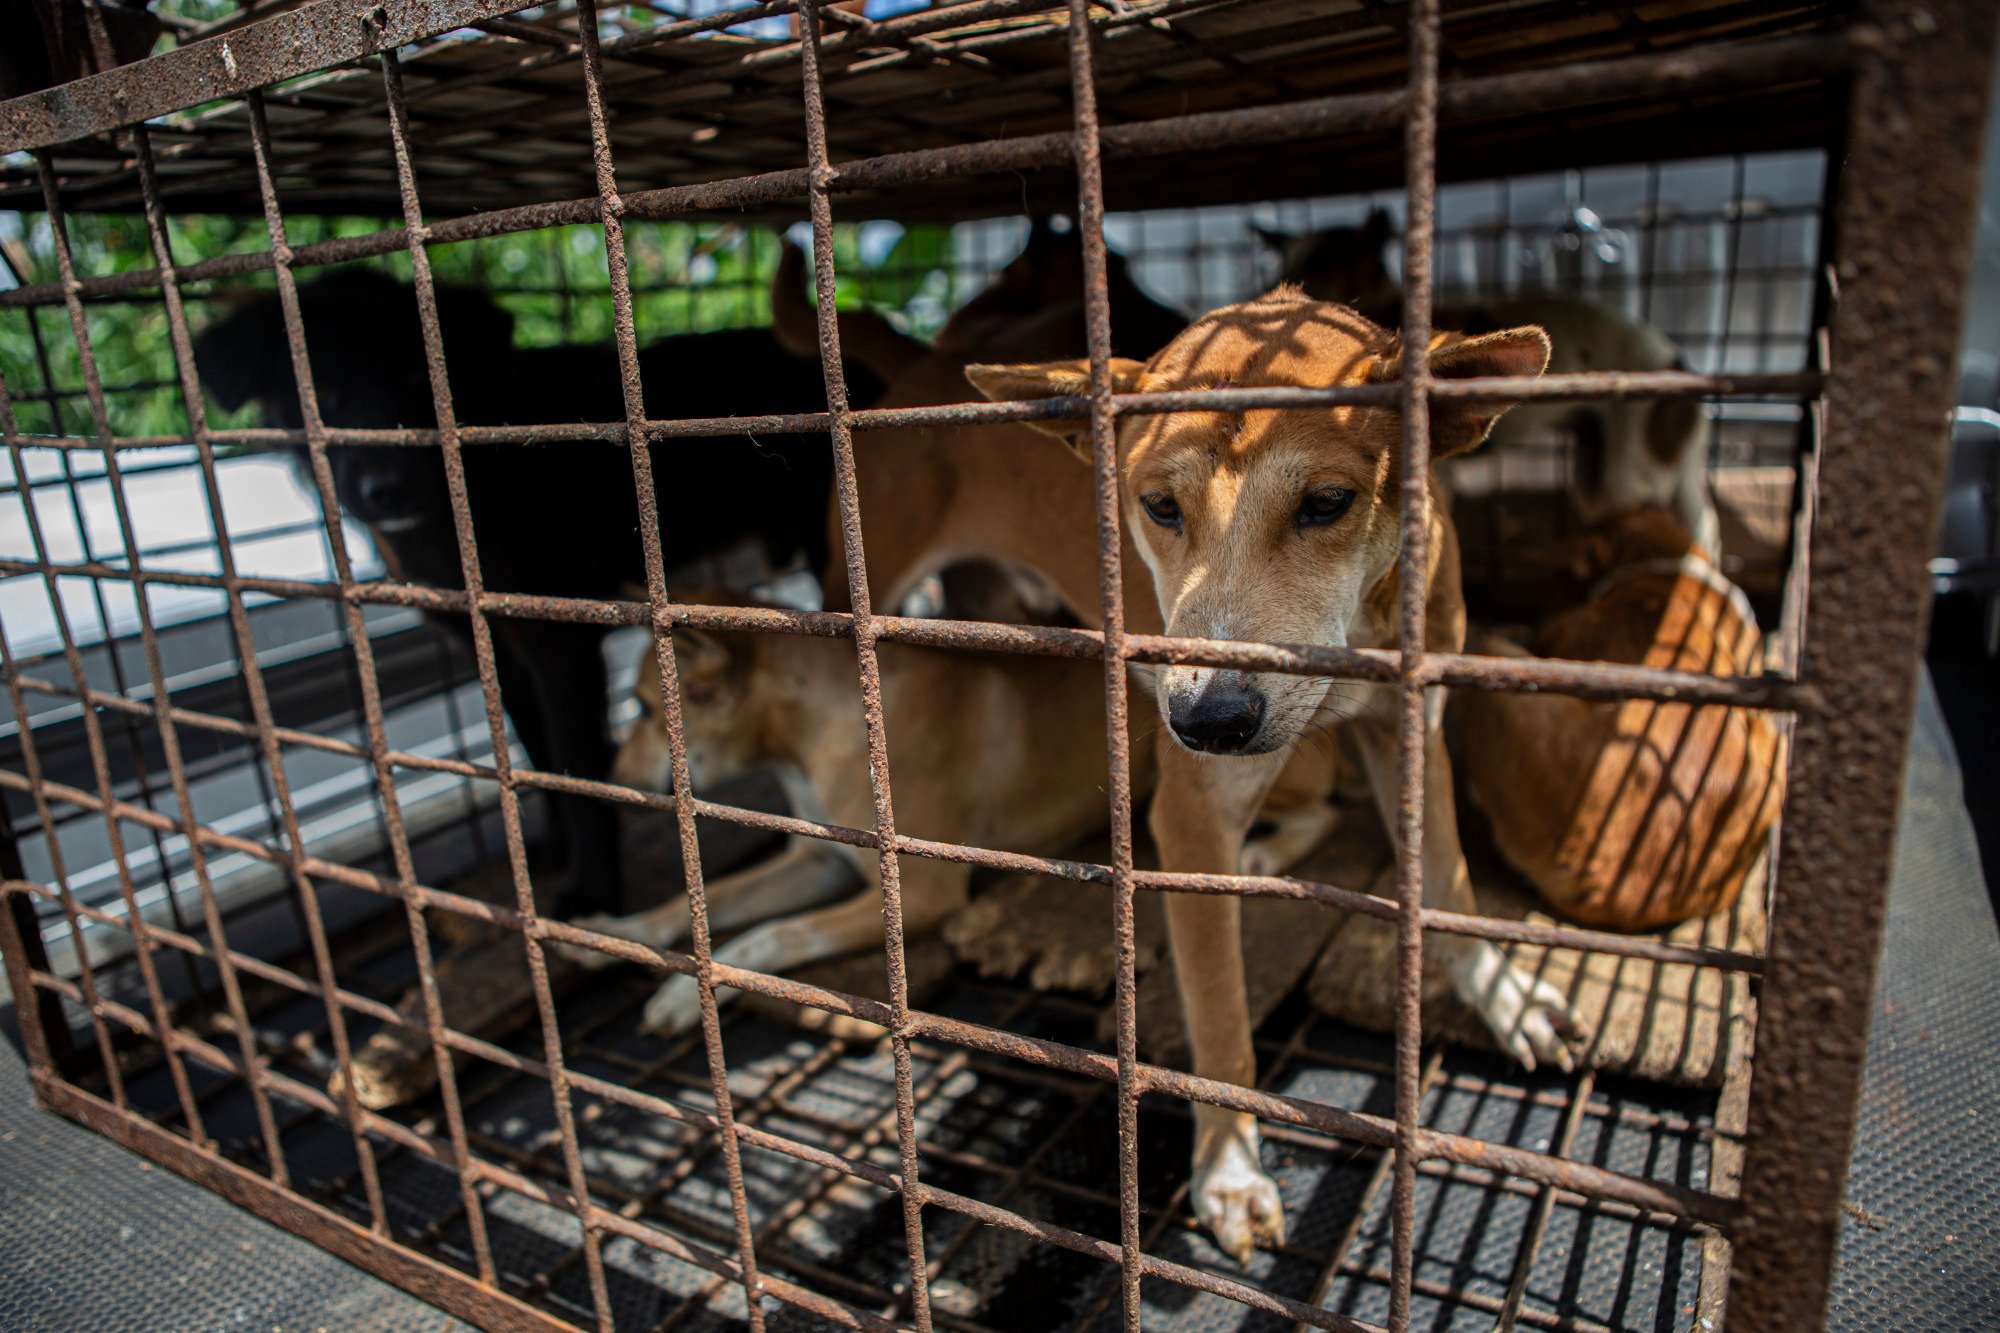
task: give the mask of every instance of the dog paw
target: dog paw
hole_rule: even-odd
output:
[[[1261,1168],[1253,1148],[1234,1136],[1227,1139],[1215,1160],[1205,1166],[1197,1166],[1191,1186],[1191,1196],[1196,1216],[1212,1235],[1217,1245],[1240,1265],[1247,1263],[1259,1242],[1273,1246],[1283,1243],[1285,1228],[1282,1204],[1276,1184]]]
[[[699,987],[693,977],[678,975],[671,978],[656,991],[644,1008],[641,1026],[643,1031],[657,1036],[670,1037],[689,1031],[699,1024],[701,1015]]]
[[[599,971],[620,963],[621,959],[597,949],[585,945],[557,942],[552,945],[554,952],[563,959],[588,971]],[[625,932],[620,929],[620,918],[607,914],[596,914],[575,919],[567,924],[596,933],[625,938]]]
[[[1461,998],[1474,1008],[1503,1050],[1531,1071],[1546,1062],[1568,1073],[1576,1067],[1572,1044],[1587,1036],[1586,1024],[1576,1015],[1566,994],[1547,982],[1530,976],[1509,962],[1504,952],[1490,942],[1481,941],[1475,949],[1468,951],[1464,965],[1455,970],[1454,980]]]

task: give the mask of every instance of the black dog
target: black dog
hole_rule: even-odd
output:
[[[622,445],[598,442],[464,446],[466,485],[483,586],[491,592],[616,599],[645,576],[631,455]],[[825,567],[832,457],[823,433],[667,439],[650,446],[664,562],[668,570],[751,544],[773,572],[800,563],[817,579]],[[298,295],[321,419],[340,429],[435,428],[436,418],[413,289],[377,272],[348,270],[302,285]],[[438,288],[439,319],[456,419],[468,426],[624,421],[617,353],[609,344],[516,350],[509,315],[476,290]],[[496,615],[491,620],[502,699],[533,765],[546,771],[602,779],[610,765],[601,628]],[[821,366],[785,352],[765,329],[676,336],[649,344],[639,354],[649,418],[664,419],[825,411]],[[457,589],[464,581],[441,453],[425,446],[334,446],[327,452],[342,509],[373,531],[399,579]],[[278,301],[267,295],[235,309],[196,339],[196,360],[213,398],[230,410],[255,399],[268,426],[297,429],[303,421]],[[556,795],[554,823],[568,877],[558,907],[565,914],[619,909],[616,816],[608,805],[588,798]],[[868,402],[882,387],[864,368],[847,367],[855,402]],[[465,617],[440,618],[469,634]]]

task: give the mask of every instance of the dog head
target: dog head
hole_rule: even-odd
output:
[[[1166,628],[1171,635],[1344,646],[1368,637],[1369,595],[1394,570],[1400,543],[1398,492],[1400,412],[1384,405],[1176,413],[1119,418],[1117,445],[1126,527],[1152,575]],[[1287,287],[1201,319],[1147,364],[1113,361],[1115,388],[1127,392],[1275,386],[1320,387],[1393,382],[1402,375],[1405,350],[1397,338],[1345,307],[1311,301]],[[1157,671],[1158,702],[1178,740],[1190,749],[1217,754],[1261,754],[1288,747],[1311,724],[1328,694],[1324,679],[1176,665]],[[1440,334],[1428,351],[1432,374],[1445,378],[1540,374],[1550,349],[1542,330],[1527,326],[1475,338]],[[1070,363],[971,367],[967,375],[989,398],[1011,400],[1087,393],[1087,366]],[[1440,403],[1432,411],[1432,452],[1442,458],[1481,443],[1503,406]],[[1036,424],[1089,458],[1091,445],[1087,421]]]
[[[344,268],[299,285],[298,301],[320,417],[329,427],[357,429],[436,429],[436,413],[414,288],[375,270]],[[304,424],[281,305],[275,292],[240,301],[196,336],[193,350],[204,385],[219,407],[232,412],[254,402],[266,427],[297,430]],[[379,532],[392,534],[437,519],[449,524],[448,494],[441,456],[433,447],[333,446],[327,452],[337,498],[350,515]],[[490,393],[483,386],[508,383],[512,319],[485,295],[468,289],[440,286],[435,292],[459,420],[480,421]]]
[[[763,730],[757,723],[757,673],[754,668],[760,634],[715,634],[685,626],[674,631],[675,664],[679,680],[682,730],[691,781],[697,791],[755,768],[764,756],[758,745]],[[610,780],[623,785],[664,793],[672,790],[671,758],[655,644],[646,644],[634,690],[642,712],[614,759]],[[703,596],[711,604],[723,595]]]
[[[1394,328],[1401,320],[1402,291],[1384,263],[1384,251],[1394,228],[1388,212],[1376,208],[1361,226],[1333,228],[1297,236],[1253,227],[1258,239],[1282,261],[1282,281],[1295,284],[1312,299],[1344,303],[1372,320]]]

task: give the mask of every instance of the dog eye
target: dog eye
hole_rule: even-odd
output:
[[[1327,488],[1308,492],[1302,500],[1295,520],[1300,528],[1334,524],[1349,510],[1354,498],[1354,492],[1346,488]]]
[[[1148,492],[1140,497],[1142,507],[1150,518],[1159,525],[1170,528],[1177,532],[1182,531],[1182,517],[1179,505],[1170,494],[1163,492]]]

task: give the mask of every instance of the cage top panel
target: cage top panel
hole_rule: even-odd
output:
[[[1406,10],[1374,0],[1119,0],[1092,9],[1109,205],[1136,208],[1305,196],[1390,185],[1399,178]],[[1443,0],[1441,176],[1454,177],[1605,161],[1823,143],[1833,136],[1841,99],[1829,61],[1779,60],[1731,78],[1676,82],[1665,63],[1693,54],[1795,51],[1845,19],[1839,0]],[[1074,181],[1061,155],[967,173],[949,150],[1072,129],[1066,8],[1011,0],[973,0],[872,20],[832,10],[824,14],[824,71],[831,153],[836,164],[930,149],[939,168],[841,186],[842,216],[960,217],[1074,206]],[[432,218],[596,195],[576,10],[559,4],[404,47],[402,62],[421,200]],[[792,17],[757,18],[731,29],[673,35],[669,18],[634,19],[600,20],[607,114],[620,192],[632,193],[803,168],[806,157],[800,50]],[[400,211],[381,65],[366,57],[279,83],[265,93],[281,204],[289,211],[392,215]],[[152,141],[169,207],[188,212],[255,212],[260,208],[247,105],[228,100],[154,119]],[[129,136],[103,134],[60,145],[51,155],[67,208],[135,211],[142,201]],[[40,207],[36,162],[23,153],[0,161],[0,206]],[[1266,113],[1257,132],[1174,133],[1169,119],[1194,113]],[[804,207],[796,192],[735,202],[731,220],[796,218]],[[1650,83],[1588,78],[1590,62],[1650,57],[1657,76]],[[103,80],[138,79],[159,57],[71,87],[116,105]],[[1146,145],[1120,144],[1118,129],[1153,123]],[[1331,117],[1313,103],[1329,96],[1350,99]],[[284,17],[295,23],[337,6],[320,5]]]

